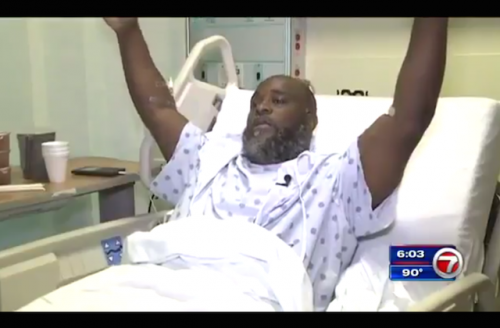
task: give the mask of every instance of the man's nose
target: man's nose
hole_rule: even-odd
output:
[[[272,113],[272,111],[271,106],[270,106],[265,102],[260,104],[259,104],[256,109],[258,115],[268,115]]]

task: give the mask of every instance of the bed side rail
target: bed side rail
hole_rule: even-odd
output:
[[[407,311],[412,312],[472,312],[474,309],[474,303],[478,293],[484,290],[493,288],[493,285],[486,275],[479,273],[474,273],[452,283],[445,288],[436,292],[423,300],[410,307]]]
[[[113,248],[113,255],[119,255],[119,260],[110,261],[105,249],[106,241],[114,242],[118,241],[122,242],[127,236],[136,231],[149,231],[158,221],[163,219],[164,211],[135,217],[122,219],[65,233],[36,241],[0,252],[0,311],[13,311],[55,290],[59,287],[104,269],[113,264],[126,263],[128,259],[124,256],[126,252],[124,243]]]
[[[498,182],[495,194],[488,223],[485,240],[485,264],[482,272],[491,280],[494,286],[493,288],[484,290],[480,292],[477,307],[478,311],[500,311],[500,297],[499,293],[500,285],[500,211],[498,207],[500,206],[500,185]]]

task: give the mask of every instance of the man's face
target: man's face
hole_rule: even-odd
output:
[[[316,123],[315,108],[308,108],[310,95],[307,87],[300,81],[287,76],[276,76],[263,81],[258,87],[251,99],[251,108],[247,120],[247,125],[243,134],[243,155],[253,163],[262,165],[279,163],[294,159],[304,151],[309,149],[313,130]]]

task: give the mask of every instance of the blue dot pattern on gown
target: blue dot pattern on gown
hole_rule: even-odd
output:
[[[325,311],[334,296],[334,291],[340,275],[350,263],[358,243],[358,238],[378,232],[392,223],[392,218],[380,218],[372,210],[370,193],[365,182],[356,140],[344,153],[324,155],[306,151],[296,159],[281,164],[261,166],[250,163],[236,152],[229,160],[217,155],[228,151],[222,136],[209,137],[193,124],[187,123],[172,158],[152,184],[151,189],[157,196],[175,205],[174,219],[183,218],[195,213],[212,216],[219,219],[246,220],[262,226],[275,234],[302,255],[305,247],[304,265],[313,283],[315,311]],[[291,184],[287,187],[278,185],[286,174],[292,176]],[[200,186],[200,178],[206,172],[215,172],[205,184]],[[204,157],[199,153],[212,142],[209,155]]]

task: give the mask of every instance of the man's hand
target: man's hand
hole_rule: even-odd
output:
[[[120,33],[129,29],[138,27],[138,18],[136,17],[105,17],[103,18],[107,25],[117,33]]]

